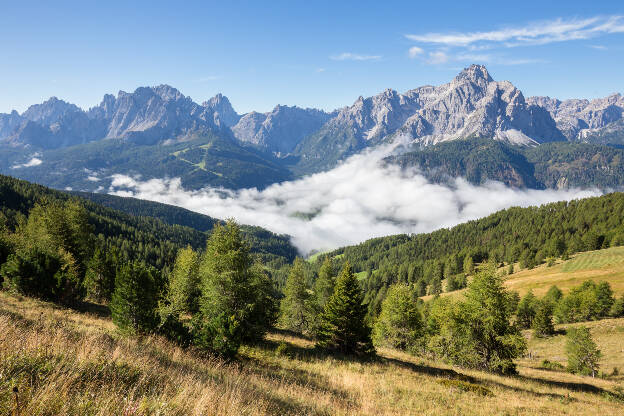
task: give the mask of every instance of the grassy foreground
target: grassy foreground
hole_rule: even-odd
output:
[[[260,414],[341,415],[402,415],[407,414],[444,415],[496,414],[505,415],[544,414],[554,415],[575,414],[621,415],[624,411],[624,381],[621,376],[604,379],[577,376],[538,368],[543,358],[562,361],[561,341],[556,337],[546,341],[529,341],[530,358],[520,360],[520,376],[502,377],[481,372],[459,369],[389,350],[381,350],[379,359],[372,362],[361,362],[320,355],[313,350],[311,341],[282,333],[272,333],[263,345],[242,347],[238,361],[229,363],[213,358],[203,358],[193,350],[185,350],[157,336],[130,337],[119,335],[103,310],[84,313],[66,309],[47,303],[0,292],[0,414],[11,414],[18,406],[20,415],[254,415]],[[624,319],[596,322],[591,324],[597,342],[604,352],[603,369],[608,370],[617,365],[624,370],[621,350],[624,346]]]

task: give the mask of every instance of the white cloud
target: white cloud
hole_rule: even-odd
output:
[[[589,45],[589,47],[597,50],[607,50],[608,48],[606,46],[602,45]]]
[[[413,46],[408,50],[408,54],[411,59],[415,58],[418,56],[423,54],[424,52],[425,51],[421,48],[417,46]]]
[[[98,177],[93,175],[89,175],[87,178],[88,181],[95,182],[97,182],[101,179],[99,178]]]
[[[354,61],[361,61],[378,60],[383,57],[380,55],[366,55],[347,52],[339,54],[330,56],[330,59],[338,61],[345,61],[349,60]]]
[[[624,33],[624,16],[615,15],[613,16],[599,16],[583,19],[566,19],[560,18],[556,19],[530,23],[521,27],[509,27],[498,30],[478,32],[431,33],[419,34],[408,34],[404,36],[413,41],[431,44],[466,47],[475,44],[499,44],[509,47],[528,45],[538,45],[566,41],[592,38],[607,34],[618,33]]]
[[[15,169],[38,166],[43,163],[41,159],[36,157],[32,157],[28,162],[21,164],[16,164],[12,166],[11,165],[11,169]]]
[[[624,33],[624,16],[618,15],[611,16],[599,16],[582,19],[574,18],[567,19],[561,18],[550,20],[529,23],[523,26],[509,27],[491,31],[406,34],[406,38],[419,43],[408,50],[408,54],[411,58],[420,57],[429,64],[441,64],[451,61],[467,63],[483,63],[503,65],[522,65],[545,62],[544,60],[518,57],[509,58],[503,53],[497,53],[493,50],[523,46],[542,45],[558,42],[589,39],[616,33]],[[593,48],[604,50],[605,46],[595,45],[589,45]],[[423,44],[434,50],[427,53]],[[412,54],[412,50],[421,52]],[[478,53],[483,51],[490,51],[487,53]]]
[[[383,146],[352,157],[334,169],[293,181],[272,185],[261,191],[254,188],[235,191],[218,188],[207,188],[195,191],[183,189],[180,178],[168,179],[154,179],[145,181],[122,175],[114,175],[109,193],[168,203],[219,218],[235,217],[240,223],[259,225],[278,233],[291,234],[293,242],[304,255],[314,249],[330,249],[363,241],[370,238],[400,233],[416,233],[427,232],[481,217],[510,206],[526,206],[598,195],[598,190],[520,190],[509,188],[500,183],[489,183],[484,186],[474,186],[459,178],[450,185],[432,184],[416,170],[402,170],[396,166],[387,166],[380,162],[383,157],[396,150],[396,146]]]
[[[437,51],[433,52],[429,52],[427,62],[431,64],[439,64],[446,63],[449,59],[448,55],[443,51]]]

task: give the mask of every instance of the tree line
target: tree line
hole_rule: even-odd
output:
[[[464,288],[467,283],[466,277],[473,273],[475,263],[492,262],[513,269],[533,268],[541,264],[553,262],[555,258],[566,258],[574,253],[624,245],[624,193],[613,193],[599,197],[547,204],[537,207],[506,209],[481,219],[425,234],[392,236],[373,239],[354,246],[345,247],[326,254],[330,257],[347,260],[352,264],[355,272],[364,273],[366,277],[363,282],[369,317],[375,318],[380,312],[382,303],[390,286],[396,283],[409,283],[415,286],[419,296],[432,295]]]

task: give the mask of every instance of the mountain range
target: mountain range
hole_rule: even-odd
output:
[[[401,137],[410,141],[416,151],[444,142],[462,139],[487,138],[513,146],[533,147],[552,142],[563,142],[624,145],[624,98],[619,94],[592,100],[559,100],[547,97],[526,97],[509,81],[495,81],[484,66],[472,65],[462,71],[449,83],[438,86],[424,86],[401,93],[390,89],[369,98],[359,97],[352,105],[330,112],[321,110],[278,105],[270,112],[237,114],[227,97],[219,94],[200,105],[171,86],[141,87],[130,93],[120,91],[117,96],[106,94],[98,106],[85,110],[54,97],[21,113],[0,114],[0,172],[57,187],[94,191],[106,189],[106,178],[117,172],[145,177],[180,176],[186,187],[222,186],[230,188],[259,187],[332,168],[341,160],[366,148]]]

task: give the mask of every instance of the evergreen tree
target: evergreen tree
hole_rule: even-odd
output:
[[[192,315],[198,311],[198,303],[200,294],[199,287],[199,255],[190,247],[179,250],[172,270],[168,276],[168,288],[164,303],[161,307],[161,316],[170,314],[175,317],[179,317],[182,314]]]
[[[608,316],[611,308],[615,301],[612,290],[608,282],[603,281],[598,284],[595,289],[597,301],[597,317],[604,317]]]
[[[110,306],[113,321],[120,329],[130,332],[146,332],[155,328],[156,324],[157,290],[154,277],[157,272],[153,268],[137,262],[122,265],[118,270],[115,281],[115,287]]]
[[[266,275],[259,267],[254,266],[248,243],[243,239],[239,226],[231,220],[224,226],[216,225],[208,240],[206,250],[201,261],[199,270],[201,295],[199,309],[193,320],[195,342],[201,348],[222,355],[232,357],[237,351],[242,341],[261,338],[274,321],[276,311],[271,284]]]
[[[304,264],[302,259],[298,257],[295,260],[287,279],[283,298],[280,305],[280,314],[279,323],[285,328],[301,333],[307,332],[310,329],[313,312],[310,293],[306,283]]]
[[[590,374],[594,377],[599,368],[599,360],[601,356],[601,352],[597,348],[595,343],[588,328],[583,326],[574,328],[572,327],[568,329],[565,349],[568,357],[568,370],[575,373]]]
[[[396,284],[390,287],[382,304],[381,312],[373,328],[373,340],[375,345],[392,347],[404,350],[410,350],[417,346],[423,335],[423,322],[418,302],[418,297],[413,288],[409,286],[401,284]]]
[[[440,278],[437,276],[433,278],[430,289],[430,294],[436,296],[440,295],[442,292],[442,284]]]
[[[615,318],[620,317],[624,317],[624,295],[618,299],[614,302],[610,310],[610,316]]]
[[[537,337],[544,337],[549,336],[554,334],[553,315],[553,309],[552,304],[546,301],[542,300],[537,302],[536,313],[532,323],[532,327],[534,331],[534,335]]]
[[[344,266],[336,282],[334,292],[327,303],[321,316],[319,325],[317,329],[317,347],[346,354],[374,354],[371,338],[371,329],[365,324],[366,306],[362,304],[363,299],[360,287],[348,261]]]
[[[510,325],[510,317],[505,306],[507,297],[500,278],[492,267],[476,274],[467,291],[466,300],[460,311],[465,315],[458,320],[464,328],[465,343],[467,362],[478,368],[505,374],[514,373],[516,368],[513,360],[524,352],[526,348],[526,343],[523,336],[515,326]]]
[[[316,301],[320,311],[323,310],[327,302],[333,293],[335,282],[333,266],[329,257],[326,257],[319,271],[318,277],[315,283],[315,291]]]
[[[466,275],[472,275],[474,272],[474,264],[473,259],[471,255],[466,255],[463,265],[463,270]]]
[[[516,321],[520,328],[527,329],[532,327],[533,322],[536,312],[536,305],[537,299],[533,293],[530,290],[520,301],[518,304]]]
[[[563,294],[561,290],[555,285],[554,285],[549,288],[549,289],[543,299],[543,301],[550,303],[552,308],[554,309],[563,296]]]
[[[105,253],[105,249],[101,247],[97,247],[94,252],[93,256],[87,265],[87,270],[85,276],[84,285],[86,292],[88,298],[97,302],[110,302],[114,290],[116,273],[115,266],[115,261]]]

